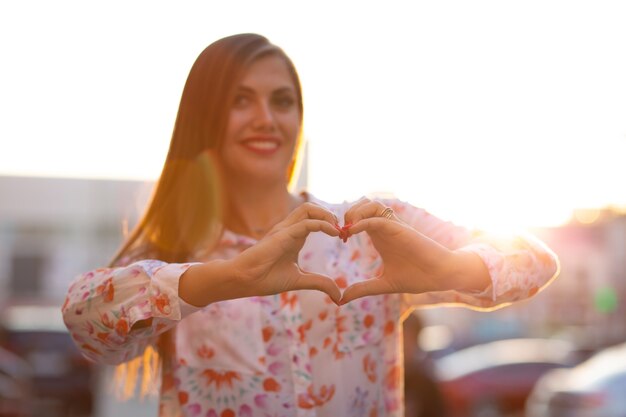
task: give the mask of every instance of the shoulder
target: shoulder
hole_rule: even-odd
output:
[[[156,251],[148,244],[144,244],[133,247],[127,249],[118,256],[112,263],[112,267],[124,267],[128,266],[133,263],[140,260],[157,259],[158,255]]]

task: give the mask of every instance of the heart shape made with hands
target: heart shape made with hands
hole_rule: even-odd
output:
[[[381,281],[376,283],[371,281],[377,281],[382,277],[370,277],[362,281],[355,283],[343,288],[339,287],[342,296],[340,300],[337,304],[341,306],[355,299],[370,295],[378,295],[380,290],[380,285],[374,285],[377,284],[386,284]],[[367,230],[361,230],[356,233],[349,231],[353,224],[350,222],[342,226],[337,225],[336,223],[335,228],[339,233],[339,238],[345,243],[347,243],[348,238],[356,234],[364,232],[367,233]],[[383,257],[379,252],[379,256]],[[382,292],[388,292],[387,290]]]
[[[353,299],[348,300],[343,297],[347,294],[349,295],[355,285],[360,283],[354,283],[350,285],[344,279],[342,283],[336,278],[326,275],[327,278],[333,281],[335,286],[339,292],[339,300],[332,300],[338,305],[342,305],[352,300]],[[347,222],[342,226],[337,223],[333,224],[339,235],[337,237],[346,243],[350,237],[361,232],[366,232],[365,230],[361,230],[358,232],[349,230],[353,225],[351,222]],[[310,274],[318,274],[312,270],[301,270],[302,272]],[[360,294],[353,298],[359,298],[368,294]],[[374,280],[379,277],[371,277],[365,280]],[[335,298],[332,295],[331,298]],[[341,302],[342,298],[344,302]]]
[[[349,300],[345,298],[346,293],[348,294],[357,286],[363,283],[356,283],[348,286],[344,288],[339,288],[341,292],[342,296],[341,300],[339,301],[338,305],[342,305],[347,303],[351,301],[356,298],[360,298],[367,295],[375,295],[371,294],[363,293],[353,298],[351,296]],[[353,224],[350,222],[340,227],[337,223],[335,226],[336,230],[340,233],[339,238],[345,243],[347,243],[348,238],[352,235],[349,230]],[[365,280],[367,281],[373,279],[378,279],[378,277],[372,277]]]
[[[398,293],[420,293],[451,289],[450,272],[459,270],[456,259],[450,250],[426,236],[395,215],[393,209],[379,202],[365,199],[350,207],[343,215],[344,225],[340,227],[338,217],[322,206],[309,203],[302,204],[287,217],[270,237],[280,233],[278,241],[286,242],[297,245],[291,252],[282,244],[270,249],[275,260],[280,260],[279,267],[296,274],[290,276],[295,279],[285,286],[290,289],[317,289],[327,293],[336,304],[341,305],[365,296]],[[342,290],[337,284],[336,278],[310,270],[302,270],[297,266],[298,254],[310,232],[323,232],[327,235],[339,238],[345,243],[353,236],[365,232],[382,262],[382,268],[378,274],[369,277],[363,276]],[[256,265],[259,258],[254,251],[247,254],[251,265]],[[285,288],[284,281],[278,281],[277,286]]]
[[[345,244],[350,236],[365,232],[370,238],[383,263],[383,268],[380,276],[370,277],[350,285],[341,292],[342,297],[337,305],[343,305],[355,299],[370,295],[376,295],[394,293],[418,293],[443,290],[450,271],[449,266],[457,261],[450,250],[422,234],[405,223],[397,220],[393,221],[380,217],[373,217],[359,220],[355,223],[347,223],[343,226],[335,225],[335,229],[339,232],[339,237]]]

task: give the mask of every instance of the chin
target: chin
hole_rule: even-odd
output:
[[[231,175],[227,175],[227,177],[235,179],[239,181],[244,181],[247,183],[264,184],[268,184],[272,185],[278,183],[284,183],[286,187],[288,182],[287,177],[287,168],[280,170],[274,168],[270,169],[266,167],[260,167],[253,169],[241,170],[237,172],[232,172]]]

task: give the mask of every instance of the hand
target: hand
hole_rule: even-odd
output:
[[[452,289],[451,268],[455,259],[455,253],[417,231],[403,222],[393,214],[389,219],[381,216],[386,207],[381,202],[363,199],[348,210],[345,215],[345,224],[350,225],[347,230],[348,236],[367,231],[375,248],[381,256],[383,263],[383,270],[379,276],[349,286],[344,292],[340,304],[344,304],[361,297],[369,295],[392,293],[419,293]]]
[[[242,296],[269,295],[294,290],[313,289],[325,292],[337,304],[341,297],[341,292],[334,280],[326,275],[302,271],[298,264],[298,255],[303,246],[308,235],[313,232],[322,232],[334,237],[340,237],[340,230],[336,227],[338,220],[332,212],[314,203],[304,203],[289,214],[287,218],[272,228],[268,234],[256,244],[241,253],[232,261],[237,272],[237,276],[241,278],[241,284],[247,294]]]

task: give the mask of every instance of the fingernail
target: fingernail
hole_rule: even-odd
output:
[[[343,240],[345,242],[348,238],[348,231],[347,231],[345,226],[344,225],[341,229],[341,240]]]

